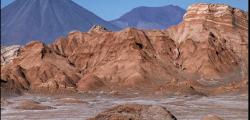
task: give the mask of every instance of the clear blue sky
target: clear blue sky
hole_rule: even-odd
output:
[[[177,5],[185,9],[190,5],[194,3],[200,2],[211,3],[221,3],[228,4],[234,7],[242,9],[248,11],[248,0],[72,0],[75,2],[99,16],[106,20],[110,20],[115,19],[119,17],[123,14],[127,12],[136,7],[143,6],[153,6],[151,7],[163,6],[171,4],[173,5]],[[1,0],[1,8],[2,8],[10,3],[14,1],[15,0]]]

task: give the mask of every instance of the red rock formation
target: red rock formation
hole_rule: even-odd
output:
[[[184,19],[182,23],[167,30],[173,40],[180,44],[180,61],[183,67],[190,68],[186,70],[193,72],[197,72],[205,76],[215,76],[219,77],[219,73],[228,73],[230,72],[234,73],[236,68],[240,66],[246,76],[248,57],[248,20],[248,16],[245,12],[235,8],[226,5],[220,4],[194,4],[188,8],[187,12],[184,16]]]
[[[160,106],[152,105],[148,105],[130,104],[123,104],[125,105],[120,105],[110,108],[109,109],[105,111],[100,113],[94,117],[92,118],[87,119],[89,120],[177,120],[177,118],[170,112],[165,108]]]
[[[20,55],[18,58],[14,59],[12,63],[2,66],[1,71],[1,79],[6,80],[7,80],[6,86],[4,85],[7,89],[11,89],[11,90],[15,89],[28,90],[33,90],[42,88],[43,89],[48,89],[53,88],[51,89],[70,88],[74,88],[78,79],[82,77],[81,76],[77,70],[67,61],[67,59],[61,56],[56,54],[53,50],[42,43],[34,41],[28,44],[23,48],[21,50]]]
[[[1,79],[6,80],[5,88],[24,90],[32,90],[39,89],[52,90],[56,89],[83,90],[91,90],[108,89],[125,90],[129,88],[143,90],[158,90],[178,92],[183,92],[188,91],[194,93],[200,93],[199,90],[205,91],[211,87],[209,82],[216,78],[220,86],[246,77],[247,69],[247,61],[248,45],[247,40],[248,36],[247,29],[248,16],[243,12],[225,5],[203,4],[195,4],[190,7],[187,12],[182,23],[169,29],[162,31],[158,30],[154,31],[146,31],[130,28],[117,32],[111,32],[106,30],[101,27],[96,27],[89,32],[81,32],[75,31],[70,33],[67,37],[58,39],[53,43],[47,46],[39,42],[33,42],[26,45],[21,51],[19,56],[13,62],[2,67],[1,72]],[[199,83],[200,79],[204,79],[203,83]]]
[[[4,65],[10,63],[8,62],[13,62],[11,61],[15,58],[19,55],[19,51],[21,47],[20,45],[13,45],[11,46],[1,46],[1,65]]]

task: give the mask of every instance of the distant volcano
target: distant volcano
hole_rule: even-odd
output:
[[[113,24],[119,27],[124,28],[129,27],[133,27],[143,29],[165,29],[169,27],[169,26],[176,25],[182,21],[183,15],[184,15],[186,11],[183,9],[177,6],[171,5],[166,5],[168,6],[158,7],[139,7],[135,8],[129,12],[125,14],[118,19],[111,21]]]
[[[40,40],[46,43],[50,43],[57,37],[65,35],[69,32],[73,30],[88,31],[92,26],[97,24],[105,27],[111,30],[118,30],[119,28],[112,24],[104,20],[82,7],[76,4],[70,0],[17,0],[12,3],[1,10],[1,45],[21,44],[25,44],[32,40]]]

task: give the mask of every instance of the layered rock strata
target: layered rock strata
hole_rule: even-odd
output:
[[[1,67],[1,79],[8,82],[2,85],[2,88],[17,91],[42,89],[43,90],[58,90],[58,89],[78,91],[101,90],[113,90],[124,91],[131,90],[166,92],[170,93],[205,94],[222,93],[227,90],[225,86],[231,86],[232,91],[240,86],[247,87],[246,78],[247,80],[248,50],[248,44],[247,40],[248,36],[248,17],[245,12],[225,5],[209,4],[193,4],[188,10],[184,17],[184,21],[178,25],[166,30],[158,30],[148,31],[129,28],[116,32],[111,32],[100,26],[95,26],[88,32],[83,32],[77,31],[71,32],[65,37],[58,38],[54,43],[47,45],[36,41],[32,42],[21,48],[19,56],[10,63]]]

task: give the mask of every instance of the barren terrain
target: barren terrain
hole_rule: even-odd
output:
[[[160,105],[165,107],[179,120],[201,120],[202,117],[208,114],[212,114],[217,115],[221,117],[226,120],[247,120],[248,116],[248,94],[232,95],[224,95],[207,97],[197,96],[162,96],[154,97],[150,96],[146,97],[142,97],[138,95],[138,97],[133,96],[133,97],[126,96],[114,97],[109,97],[101,94],[98,96],[77,96],[58,97],[38,96],[28,95],[17,97],[9,98],[7,99],[11,104],[1,107],[1,116],[3,120],[32,120],[36,119],[51,120],[81,120],[89,118],[106,109],[112,106],[120,104],[129,103],[134,103],[154,105]],[[41,104],[50,106],[56,109],[40,110],[29,110],[15,109],[15,105],[17,107],[19,102],[27,99],[37,101]],[[58,101],[58,99],[63,99],[68,98],[66,97],[80,100],[85,102],[76,103],[72,102],[73,103],[68,102],[68,103]]]

